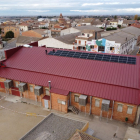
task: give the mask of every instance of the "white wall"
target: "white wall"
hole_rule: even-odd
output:
[[[27,31],[28,31],[28,27],[23,25],[24,26],[19,26],[20,30]]]
[[[41,46],[46,45],[46,47],[58,48],[69,49],[73,50],[73,44],[66,44],[60,41],[53,38],[48,38],[38,41],[38,45]]]
[[[71,27],[71,28],[66,29],[62,30],[61,30],[60,34],[61,36],[73,33],[81,32],[79,30]]]

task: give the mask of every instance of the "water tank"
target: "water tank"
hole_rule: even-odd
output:
[[[8,80],[4,81],[5,88],[10,89],[12,86],[13,88],[13,81],[11,80]]]
[[[21,83],[17,86],[19,87],[19,91],[21,92],[25,92],[27,89],[27,84],[25,83]]]
[[[110,100],[107,100],[103,99],[102,102],[102,106],[101,110],[103,111],[107,111],[108,113],[109,110]]]
[[[85,95],[80,95],[79,100],[79,105],[84,106],[86,106],[87,102],[87,96]]]
[[[35,86],[34,91],[35,95],[39,95],[38,96],[42,94],[43,92],[43,87],[41,86]]]

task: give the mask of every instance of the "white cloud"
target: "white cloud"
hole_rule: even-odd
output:
[[[69,11],[76,12],[107,12],[109,10],[71,10]]]
[[[91,6],[96,5],[103,5],[105,3],[85,3],[81,5],[84,6],[88,6],[91,5],[89,6],[93,5]]]
[[[120,12],[120,11],[133,12],[140,12],[140,8],[129,8],[125,9],[116,9],[116,11]]]
[[[47,12],[51,10],[27,10],[25,11],[32,12]]]

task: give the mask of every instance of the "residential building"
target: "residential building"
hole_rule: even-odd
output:
[[[93,30],[98,32],[102,32],[104,30],[97,27],[95,27],[91,25],[86,25],[88,26],[84,26],[74,27],[68,28],[61,31],[61,36],[73,33],[81,32],[81,34],[83,30]]]
[[[76,22],[76,26],[82,26],[93,25],[95,19],[93,18],[83,18],[81,19],[77,19],[73,22]]]
[[[43,104],[44,108],[54,109],[66,113],[73,108],[85,113],[92,114],[109,119],[113,119],[125,122],[128,120],[127,123],[138,124],[140,115],[140,105],[140,90],[139,77],[140,57],[138,56],[133,57],[128,55],[114,55],[114,54],[105,56],[104,54],[79,52],[53,49],[40,47],[25,48],[23,47],[17,47],[10,50],[6,50],[5,53],[6,60],[2,64],[3,67],[0,67],[0,91],[5,93],[5,95],[11,94],[14,95],[30,99]],[[117,62],[113,62],[114,58],[119,60]],[[107,58],[111,61],[106,62]]]
[[[139,45],[140,43],[140,29],[139,29],[135,27],[131,26],[126,28],[121,29],[122,31],[135,36],[135,45]]]
[[[124,32],[120,31],[120,32],[115,33],[111,35],[107,36],[103,38],[102,39],[89,41],[87,42],[86,51],[98,52],[103,53],[120,54],[130,54],[128,53],[134,49],[135,41],[134,35],[128,34]]]
[[[17,26],[21,29],[19,30],[23,32],[28,31],[28,27],[29,25],[25,23],[22,23]]]
[[[130,25],[134,27],[140,28],[140,22],[138,21],[134,21],[136,22]]]
[[[79,32],[78,33],[68,34],[69,35],[60,36],[53,38],[49,38],[43,39],[39,41],[38,42],[39,46],[44,46],[45,45],[47,47],[54,48],[69,49],[73,50],[73,43],[75,42],[75,38],[82,33]]]
[[[51,31],[47,29],[37,29],[35,30],[31,30],[23,32],[22,31],[22,36],[32,37],[39,38],[48,37],[46,36],[51,37]]]
[[[12,31],[14,34],[14,38],[18,37],[20,34],[20,29],[18,27],[12,26],[5,26],[4,28],[3,26],[3,31],[1,35],[3,38],[5,36],[8,31]]]

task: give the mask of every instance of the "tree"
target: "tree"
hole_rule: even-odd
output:
[[[0,35],[2,30],[0,27]]]
[[[121,25],[118,25],[118,28],[121,28]]]
[[[140,20],[140,17],[138,17],[137,20]]]
[[[134,20],[137,20],[138,19],[138,15],[135,15],[134,18]]]
[[[14,33],[12,31],[8,31],[5,36],[5,38],[14,38]]]
[[[115,21],[117,18],[116,14],[114,17]]]

